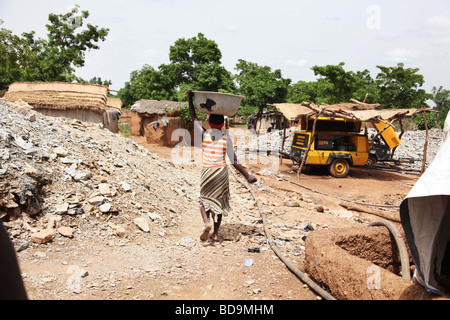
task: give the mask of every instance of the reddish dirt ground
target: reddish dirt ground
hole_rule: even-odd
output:
[[[170,229],[163,235],[137,233],[126,239],[92,237],[88,239],[72,239],[68,241],[54,241],[44,246],[36,246],[18,253],[20,264],[30,299],[83,299],[200,300],[249,300],[258,299],[271,300],[316,300],[319,296],[296,277],[263,241],[262,225],[253,226],[251,232],[242,232],[247,226],[246,221],[258,221],[260,217],[255,205],[244,203],[251,200],[251,195],[231,176],[231,188],[232,203],[236,209],[230,217],[225,218],[221,234],[223,241],[216,243],[209,242],[203,243],[198,239],[202,225],[197,203],[192,203],[192,209],[182,213],[184,223],[177,228]],[[365,168],[352,168],[349,176],[344,179],[336,179],[322,173],[296,175],[291,161],[284,159],[277,175],[264,175],[265,164],[247,165],[247,169],[255,174],[260,184],[251,188],[257,195],[267,216],[269,228],[275,239],[285,239],[280,248],[300,270],[304,270],[304,242],[300,236],[308,224],[315,229],[348,228],[364,225],[382,218],[372,214],[347,210],[339,204],[346,200],[384,205],[399,205],[417,180],[417,175],[388,172]],[[148,144],[141,138],[134,140],[159,156],[170,159],[172,149]],[[184,167],[192,173],[192,182],[197,184],[200,170],[194,163]],[[377,207],[373,209],[392,215],[398,215],[398,208]],[[293,207],[285,204],[287,199],[298,202],[298,206]],[[245,266],[247,259],[252,259],[253,265]],[[182,242],[184,237],[190,237],[194,241]],[[280,179],[280,175],[299,185]],[[257,247],[260,252],[251,252]]]

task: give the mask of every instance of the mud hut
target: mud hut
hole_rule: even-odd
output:
[[[38,83],[20,82],[15,82],[9,86],[9,88],[4,97],[7,101],[14,102],[21,100],[27,103],[37,111],[48,116],[57,117],[63,117],[75,119],[82,121],[102,124],[107,128],[114,132],[118,132],[118,120],[122,103],[114,99],[108,104],[108,88],[104,86],[89,84],[58,82],[42,82]]]
[[[180,117],[181,113],[181,107],[187,103],[162,100],[163,101],[153,100],[139,100],[131,107],[130,128],[130,134],[133,136],[144,136],[148,143],[171,147],[175,146],[180,142],[180,138],[186,141],[191,138],[186,136],[191,130],[190,126],[184,119]],[[187,132],[178,131],[174,136],[174,132],[178,129],[187,129]]]

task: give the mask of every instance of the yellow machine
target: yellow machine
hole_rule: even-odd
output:
[[[378,119],[371,122],[374,127],[378,133],[373,137],[369,137],[371,149],[368,162],[367,163],[368,166],[374,166],[379,161],[387,161],[391,160],[392,150],[400,145],[400,139],[391,125],[387,122],[381,119]]]
[[[310,117],[301,119],[301,128],[305,128],[304,130],[295,132],[292,141],[290,158],[295,162],[301,163],[311,141],[310,148],[305,161],[305,166],[327,166],[330,174],[334,177],[339,178],[343,178],[347,176],[351,166],[364,166],[369,158],[370,149],[368,136],[360,134],[361,128],[361,122],[357,121],[351,121],[340,118],[320,117],[317,119],[314,137],[312,137],[313,125],[315,117]]]

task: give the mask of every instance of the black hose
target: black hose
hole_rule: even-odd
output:
[[[381,220],[370,223],[369,226],[382,226],[387,227],[393,236],[396,242],[400,254],[402,271],[402,278],[407,279],[405,280],[411,281],[410,268],[409,257],[407,249],[402,237],[399,231],[391,222],[384,220]]]
[[[233,174],[237,181],[246,187],[252,195],[257,203],[260,214],[263,222],[265,234],[272,249],[275,253],[282,261],[288,268],[293,273],[313,290],[323,298],[327,300],[337,300],[317,284],[310,278],[304,273],[299,270],[290,260],[286,258],[283,254],[276,246],[274,242],[273,238],[268,229],[267,224],[266,216],[262,209],[261,205],[254,192],[249,186],[236,176],[235,172],[230,168],[230,170]]]

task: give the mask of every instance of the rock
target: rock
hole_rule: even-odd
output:
[[[246,267],[250,267],[254,264],[254,260],[250,258],[250,259],[245,260],[244,264]]]
[[[96,205],[101,205],[103,203],[104,199],[104,197],[102,196],[96,196],[92,198],[91,198],[88,200],[89,204]]]
[[[98,187],[102,195],[108,197],[112,196],[112,191],[111,193],[110,185],[106,183],[100,183]]]
[[[126,236],[126,232],[127,233],[125,228],[121,225],[114,225],[113,228],[115,234],[120,237],[123,238]]]
[[[70,168],[65,169],[65,173],[69,174],[72,178],[73,177],[76,175],[76,168],[73,166],[68,167]]]
[[[287,199],[283,201],[284,205],[288,206],[289,207],[298,207],[301,205],[296,201],[288,199]]]
[[[94,180],[102,183],[106,183],[107,182],[107,178],[103,176],[99,175],[96,175],[91,178]]]
[[[73,238],[74,231],[75,230],[69,227],[64,226],[59,228],[58,227],[58,232],[62,235],[69,238]]]
[[[149,218],[153,221],[162,220],[164,220],[158,213],[154,212],[148,212],[147,214]]]
[[[145,218],[141,218],[143,217],[134,219],[134,223],[137,225],[139,229],[146,233],[150,232],[150,229],[148,220]]]
[[[111,210],[112,206],[110,203],[106,203],[102,204],[99,208],[99,210],[103,213],[107,213]]]
[[[88,180],[91,176],[91,174],[90,173],[82,172],[77,172],[73,177],[75,181]]]
[[[57,155],[59,157],[66,157],[68,155],[68,151],[65,148],[61,147],[55,147],[57,148],[53,149],[53,153]]]
[[[38,173],[36,169],[37,168],[35,168],[31,166],[27,166],[25,169],[24,173],[29,176],[32,177],[36,177]]]
[[[131,186],[127,183],[123,182],[125,183],[121,183],[123,184],[121,185],[123,190],[127,192],[131,190]]]
[[[320,212],[324,212],[325,210],[326,209],[322,206],[320,205],[315,207],[316,211]]]
[[[54,234],[53,230],[49,229],[45,229],[40,231],[39,231],[32,234],[31,237],[31,241],[35,243],[42,244],[46,243],[52,240],[54,236]]]
[[[55,208],[55,213],[61,215],[67,213],[69,208],[69,204],[64,202],[65,203],[59,204],[57,204]]]

